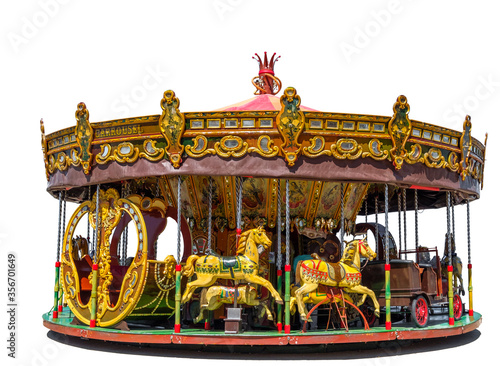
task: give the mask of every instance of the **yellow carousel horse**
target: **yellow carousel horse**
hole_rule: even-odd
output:
[[[234,304],[235,289],[234,287],[222,286],[212,286],[209,288],[204,288],[202,291],[200,301],[200,313],[193,323],[197,323],[205,318],[205,311],[212,311],[217,309],[224,304]],[[268,320],[272,321],[273,317],[271,312],[265,301],[260,301],[258,297],[258,292],[255,287],[248,285],[238,285],[237,290],[237,304],[261,307],[261,310],[258,316],[260,318],[266,313]]]
[[[259,255],[271,246],[271,241],[267,236],[264,229],[261,226],[247,231],[241,234],[239,241],[237,252],[238,255],[234,257],[222,257],[215,255],[209,255],[203,256],[191,255],[187,260],[182,275],[190,278],[196,272],[196,280],[187,283],[185,291],[180,302],[185,303],[190,300],[195,290],[199,287],[208,287],[215,283],[216,279],[228,279],[237,280],[262,286],[268,289],[277,302],[282,305],[283,301],[278,293],[269,281],[259,276]]]
[[[302,321],[312,321],[311,319],[307,319],[303,297],[307,294],[315,291],[320,284],[333,287],[340,287],[345,291],[351,293],[358,293],[363,295],[357,305],[358,306],[364,303],[366,296],[370,296],[375,307],[375,314],[378,318],[380,314],[380,307],[376,297],[373,291],[366,287],[361,285],[360,256],[373,260],[377,254],[367,245],[366,238],[361,239],[357,239],[347,243],[343,256],[340,262],[331,264],[321,260],[315,259],[301,261],[297,264],[296,273],[297,280],[302,286],[295,291],[295,299]]]

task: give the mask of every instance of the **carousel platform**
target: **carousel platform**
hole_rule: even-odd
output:
[[[394,324],[391,330],[387,330],[383,327],[373,327],[368,330],[360,329],[353,329],[316,330],[303,333],[299,330],[293,330],[288,334],[276,331],[248,331],[238,334],[226,334],[221,330],[182,329],[180,333],[174,333],[174,329],[160,329],[156,328],[124,330],[105,328],[91,328],[87,326],[72,324],[73,317],[68,308],[60,314],[58,319],[52,319],[50,312],[43,315],[43,323],[45,327],[57,333],[78,338],[105,341],[138,344],[165,344],[217,346],[222,345],[245,346],[296,346],[305,345],[363,343],[386,341],[407,340],[414,340],[446,337],[464,334],[472,331],[479,327],[482,321],[482,314],[475,312],[473,316],[465,315],[451,327],[448,323],[447,318],[443,317],[429,322],[430,325],[425,328],[414,328],[409,323]]]

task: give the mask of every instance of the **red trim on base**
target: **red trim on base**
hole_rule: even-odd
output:
[[[175,269],[178,273],[179,272],[182,270],[182,265],[178,264],[177,263]]]
[[[454,326],[455,319],[452,317],[450,317],[449,320],[449,324],[450,326]]]
[[[58,311],[53,311],[52,317],[53,319],[57,319],[58,317]]]
[[[95,328],[96,326],[96,320],[92,320],[91,318],[89,326],[91,328]]]
[[[431,187],[415,185],[413,185],[409,188],[412,189],[424,190],[433,191],[439,191],[440,189],[435,187]]]
[[[474,314],[473,309],[469,309],[469,313],[468,311],[469,315],[470,316],[474,316]]]
[[[291,272],[291,265],[285,265],[285,272]]]
[[[58,333],[85,339],[93,339],[97,340],[141,344],[175,344],[238,345],[248,346],[255,345],[269,345],[292,346],[312,344],[322,344],[333,343],[337,344],[360,343],[364,344],[368,342],[398,340],[434,338],[446,337],[468,333],[479,327],[482,322],[482,315],[476,312],[472,321],[462,326],[445,327],[438,329],[430,329],[426,328],[418,329],[412,328],[407,330],[401,329],[394,331],[373,332],[369,330],[358,333],[352,332],[342,332],[330,334],[317,334],[313,333],[286,335],[282,333],[278,335],[245,336],[245,333],[236,335],[196,334],[187,333],[179,334],[168,333],[164,334],[137,334],[132,331],[116,332],[111,332],[103,328],[90,329],[85,327],[67,326],[61,325],[60,321],[54,321],[44,318],[42,325]]]
[[[286,325],[285,323],[284,329],[284,333],[286,334],[290,334],[290,325]]]
[[[390,322],[386,322],[385,325],[385,329],[387,330],[391,330],[392,328],[392,323]]]
[[[208,322],[206,321],[204,325],[204,329],[206,330],[210,330],[210,322]]]
[[[283,329],[282,323],[277,323],[277,328],[278,332],[279,332],[281,333]]]
[[[58,312],[62,312],[63,311],[63,307],[64,306],[60,305],[58,307]]]
[[[174,327],[174,332],[176,333],[180,333],[181,329],[181,325],[179,324],[175,324]]]

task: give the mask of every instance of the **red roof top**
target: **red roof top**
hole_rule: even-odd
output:
[[[276,96],[269,94],[262,94],[235,104],[230,105],[222,108],[217,109],[214,111],[264,111],[281,110],[280,98]],[[301,105],[300,108],[303,111],[316,111],[315,109],[309,108]]]

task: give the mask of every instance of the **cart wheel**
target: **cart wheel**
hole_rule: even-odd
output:
[[[463,304],[460,295],[456,294],[455,294],[453,298],[453,307],[454,319],[458,321],[459,320],[461,319],[463,312]]]
[[[427,326],[429,315],[429,311],[428,304],[426,300],[423,296],[419,296],[412,301],[412,305],[411,312],[412,318],[416,325],[418,327],[422,328]]]

